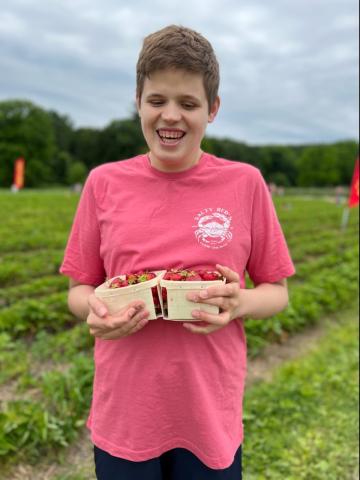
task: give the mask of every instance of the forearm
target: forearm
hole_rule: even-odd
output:
[[[252,289],[245,289],[241,290],[241,301],[238,312],[238,316],[244,318],[262,319],[270,317],[280,312],[286,308],[288,304],[288,292],[286,283],[285,281],[281,283],[264,283],[259,285]]]
[[[95,288],[89,285],[77,285],[71,287],[68,294],[68,305],[71,312],[78,318],[82,320],[86,320],[89,314],[90,310],[87,299],[88,299],[89,295],[93,293]]]

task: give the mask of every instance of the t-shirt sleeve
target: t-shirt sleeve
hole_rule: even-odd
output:
[[[102,283],[105,279],[105,274],[103,262],[100,253],[100,248],[101,238],[99,225],[96,208],[96,204],[94,192],[94,182],[92,172],[85,183],[78,205],[69,237],[60,269],[60,273],[68,276],[82,283],[96,286]]]
[[[246,269],[251,279],[256,285],[262,283],[273,283],[290,276],[294,274],[295,270],[281,226],[278,219],[270,193],[264,179],[258,170],[253,196],[251,216],[251,249]]]

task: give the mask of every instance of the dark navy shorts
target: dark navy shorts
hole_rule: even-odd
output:
[[[241,446],[237,451],[232,465],[227,468],[219,470],[212,469],[203,464],[199,459],[188,450],[180,448],[173,449],[166,452],[159,457],[145,461],[135,462],[113,456],[95,446],[94,451],[95,465],[96,475],[98,480],[242,480],[242,457]]]

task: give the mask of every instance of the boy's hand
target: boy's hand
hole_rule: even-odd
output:
[[[199,303],[204,303],[219,306],[220,312],[217,316],[203,311],[197,310],[192,311],[193,316],[201,322],[189,322],[183,323],[184,327],[193,333],[208,334],[213,332],[222,328],[240,315],[238,313],[241,301],[240,277],[236,272],[227,267],[216,265],[217,269],[226,279],[228,283],[221,285],[211,286],[199,293],[191,293],[187,295],[187,299]]]
[[[109,315],[105,304],[92,293],[88,298],[88,304],[90,308],[90,312],[87,318],[87,323],[89,327],[90,334],[98,338],[105,340],[112,340],[128,336],[142,329],[148,322],[149,312],[145,310],[145,306],[144,302],[138,301],[132,301],[125,307],[114,315]]]

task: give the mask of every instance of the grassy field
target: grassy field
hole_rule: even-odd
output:
[[[92,354],[93,341],[86,329],[86,325],[80,323],[68,312],[66,300],[67,280],[57,273],[79,196],[64,190],[39,192],[24,191],[16,195],[0,191],[0,209],[2,213],[0,231],[0,469],[19,462],[37,462],[41,457],[61,455],[63,448],[75,441],[84,424],[90,399],[93,373]],[[275,198],[276,207],[297,269],[297,275],[289,281],[291,303],[287,311],[266,321],[249,320],[246,324],[250,358],[258,355],[268,342],[283,342],[290,335],[316,323],[327,314],[344,310],[358,295],[358,209],[352,209],[348,227],[344,233],[340,231],[342,208],[327,199],[292,196]],[[294,462],[287,477],[260,477],[251,465],[255,478],[333,478],[324,469],[324,476],[290,477],[297,472]],[[250,448],[264,459],[271,454],[264,443]],[[333,427],[340,437],[337,446],[349,440],[341,434],[343,425],[335,420]],[[268,427],[257,421],[256,437],[266,436]],[[303,430],[300,436],[305,451],[315,440],[305,435]],[[352,418],[354,404],[344,403],[340,408]],[[304,414],[308,421],[321,414],[305,407]],[[346,337],[337,336],[338,347],[349,348]],[[288,432],[280,429],[285,448],[291,437]],[[347,369],[349,361],[340,355],[337,361]],[[278,405],[278,396],[266,396],[270,404]],[[280,390],[287,383],[281,375],[276,382]],[[311,429],[321,435],[321,424],[314,423]],[[324,413],[330,405],[323,405]],[[248,437],[253,437],[250,426]],[[330,374],[334,371],[329,363]],[[324,387],[318,382],[319,390]],[[311,371],[310,363],[306,368]]]

